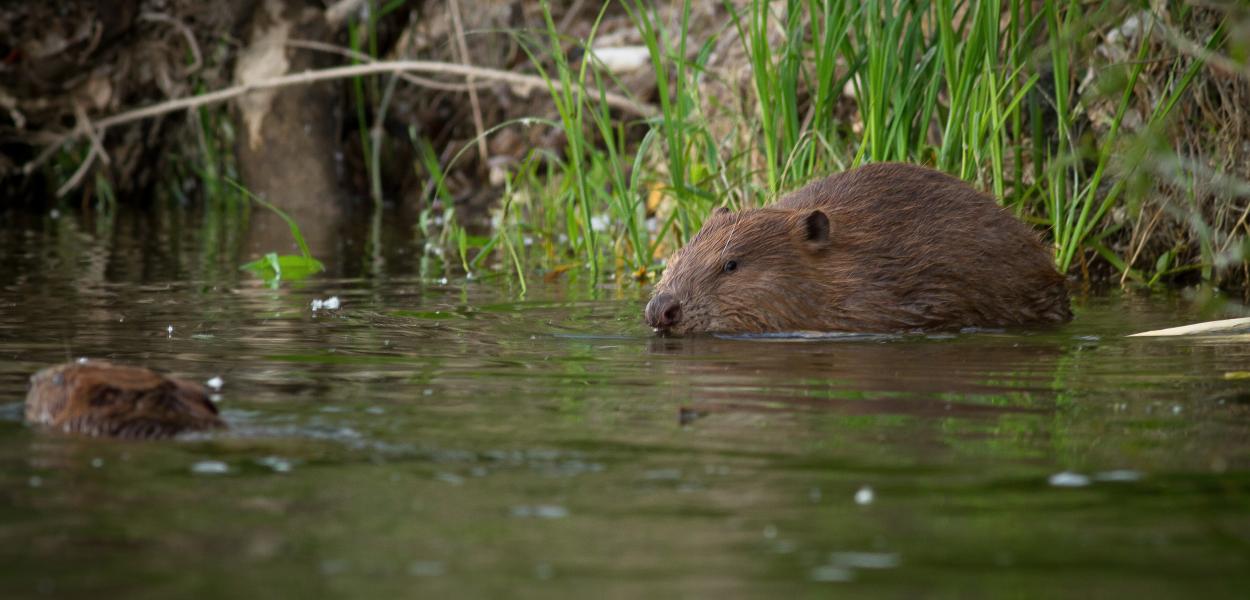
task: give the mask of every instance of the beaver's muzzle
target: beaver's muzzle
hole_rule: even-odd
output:
[[[645,321],[654,328],[664,330],[672,328],[680,322],[682,314],[680,302],[672,294],[662,293],[652,298],[645,309]]]

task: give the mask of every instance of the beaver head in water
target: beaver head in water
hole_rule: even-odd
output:
[[[185,431],[198,431],[225,427],[214,404],[209,400],[203,387],[194,382],[162,376],[148,369],[92,360],[44,368],[31,377],[31,387],[26,398],[25,415],[27,421],[61,431],[95,436],[134,439],[168,438]]]
[[[645,311],[645,321],[658,330],[675,333],[710,332],[749,333],[811,330],[824,331],[889,332],[987,327],[1067,321],[1070,315],[1065,279],[1055,270],[1051,253],[1032,231],[986,196],[960,180],[921,166],[888,163],[871,165],[827,177],[789,195],[772,206],[733,213],[719,208],[687,245],[672,256]]]

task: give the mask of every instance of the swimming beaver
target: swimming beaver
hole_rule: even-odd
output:
[[[135,439],[167,438],[184,431],[196,431],[226,427],[214,405],[207,397],[204,388],[197,383],[163,376],[145,368],[118,365],[103,361],[92,360],[65,364],[43,369],[31,377],[31,388],[26,398],[25,415],[27,421],[61,431],[96,436]]]
[[[889,332],[1065,322],[1071,317],[1064,277],[1055,270],[1052,255],[1033,230],[1018,221],[991,198],[958,179],[932,169],[906,164],[873,164],[829,176],[788,195],[769,207],[732,212],[719,208],[690,242],[672,256],[645,310],[645,320],[655,329],[672,333],[818,331]]]

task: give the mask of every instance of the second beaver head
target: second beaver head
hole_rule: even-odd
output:
[[[959,179],[916,165],[883,163],[865,166],[821,179],[766,207],[733,213],[718,208],[688,244],[671,257],[643,316],[655,329],[678,334],[698,332],[747,333],[801,331],[889,332],[989,327],[1062,322],[1071,317],[1064,277],[1055,270],[1052,254],[1033,231],[990,198]]]
[[[164,376],[145,368],[113,364],[106,361],[93,360],[59,365],[43,369],[31,377],[31,386],[26,399],[25,415],[28,422],[64,432],[93,436],[132,439],[168,438],[185,431],[199,431],[224,428],[225,424],[218,415],[217,407],[209,400],[203,387],[191,381]]]

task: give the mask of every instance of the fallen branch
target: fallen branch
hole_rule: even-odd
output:
[[[488,79],[526,88],[545,89],[549,82],[538,76],[514,73],[495,69],[434,61],[408,60],[370,63],[294,73],[230,87],[194,96],[170,100],[100,119],[91,124],[91,130],[97,131],[170,113],[223,102],[257,90],[272,89],[352,77],[389,73],[418,72],[455,75],[466,78]],[[642,117],[649,117],[655,114],[655,107],[609,91],[603,95],[603,101],[611,107]],[[68,142],[88,135],[87,129],[77,128],[54,139],[37,158],[23,166],[23,172],[29,174]],[[557,91],[562,90],[562,83],[551,80],[550,85]],[[589,98],[599,98],[594,93]]]
[[[1160,337],[1205,334],[1218,334],[1243,333],[1250,328],[1250,318],[1235,318],[1223,320],[1206,322],[1183,326],[1132,334],[1126,337]]]

